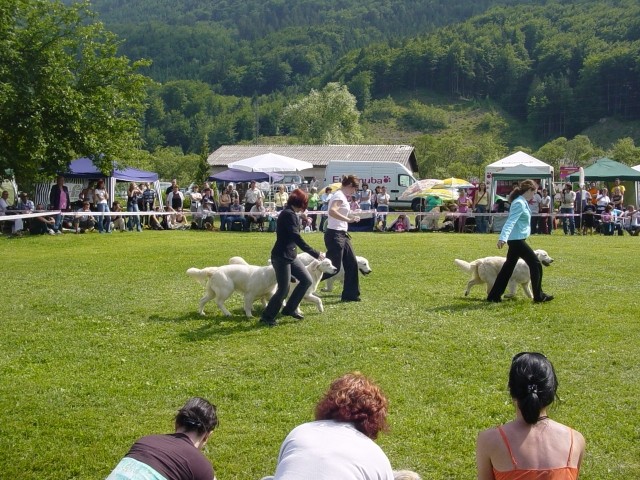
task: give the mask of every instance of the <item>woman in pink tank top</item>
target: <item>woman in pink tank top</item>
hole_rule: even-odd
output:
[[[478,435],[476,452],[477,480],[577,480],[585,446],[585,440],[579,432],[552,420],[547,415],[547,407],[556,399],[557,379],[552,363],[543,354],[524,352],[518,354],[513,358],[509,377],[509,390],[516,409],[516,418],[505,425],[483,431]]]

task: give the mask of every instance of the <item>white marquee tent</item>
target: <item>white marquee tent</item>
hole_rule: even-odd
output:
[[[532,156],[521,151],[519,151],[486,166],[485,171],[485,177],[486,181],[489,185],[489,190],[491,194],[491,198],[494,198],[498,181],[505,180],[523,180],[529,178],[542,181],[543,186],[547,187],[551,196],[553,197],[553,184],[554,168],[542,161]]]

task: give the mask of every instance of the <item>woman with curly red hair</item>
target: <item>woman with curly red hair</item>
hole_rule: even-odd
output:
[[[277,480],[296,480],[312,478],[316,480],[364,480],[368,479],[393,480],[394,476],[390,463],[382,449],[374,442],[380,431],[386,431],[388,402],[380,387],[359,372],[353,372],[336,379],[316,406],[315,413],[315,421],[300,425],[291,431],[281,446],[276,472],[273,478]]]

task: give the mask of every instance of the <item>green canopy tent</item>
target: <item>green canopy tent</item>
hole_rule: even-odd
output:
[[[610,191],[614,180],[619,179],[622,183],[626,182],[624,199],[625,204],[634,203],[638,200],[638,182],[640,182],[640,172],[631,167],[606,157],[599,159],[591,165],[584,168],[584,175],[585,181],[602,181],[607,183]],[[579,174],[577,172],[567,177],[567,181],[574,182],[579,181]]]
[[[599,159],[591,165],[584,168],[584,175],[585,181],[604,181],[609,182],[619,178],[622,181],[640,181],[640,172],[626,165],[606,157]],[[567,177],[567,181],[574,182],[579,181],[579,173],[577,172]]]

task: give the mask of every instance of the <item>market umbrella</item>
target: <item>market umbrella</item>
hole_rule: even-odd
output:
[[[447,201],[457,200],[458,196],[457,190],[431,188],[424,190],[415,196],[418,197],[427,198],[436,196],[443,200],[449,200]]]
[[[331,192],[335,192],[336,190],[341,188],[342,186],[341,182],[337,182],[325,186],[323,187],[318,191],[323,192],[324,192],[326,188],[330,188],[331,190]]]
[[[465,180],[453,177],[450,177],[433,186],[433,188],[438,189],[452,189],[450,190],[459,189],[463,189],[474,188],[474,185],[469,182]]]
[[[285,156],[276,154],[270,152],[265,154],[247,158],[227,164],[229,168],[251,172],[263,172],[267,173],[276,172],[294,172],[313,168],[312,164],[308,162]]]
[[[411,200],[414,198],[421,196],[420,193],[425,190],[431,189],[435,185],[442,182],[442,180],[436,179],[422,179],[417,181],[408,187],[398,198],[398,200]]]

